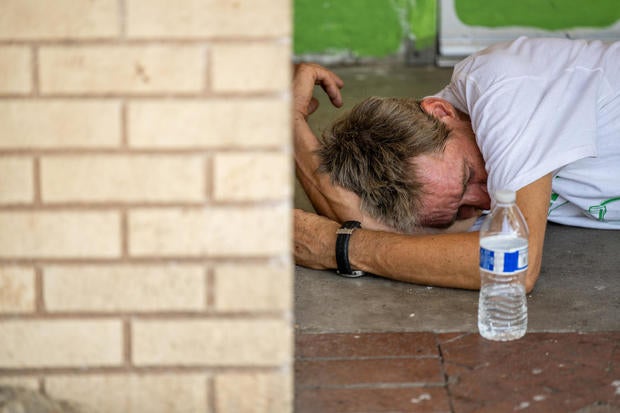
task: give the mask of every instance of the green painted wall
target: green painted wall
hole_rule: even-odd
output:
[[[404,52],[404,45],[412,46],[414,51],[434,51],[437,31],[437,0],[294,0],[294,51],[296,55],[313,54],[331,56],[344,55],[358,57],[383,58]],[[620,0],[453,0],[457,16],[465,25],[492,28],[515,26],[530,27],[551,30],[560,30],[584,27],[606,28],[620,20]]]
[[[614,0],[492,0],[454,0],[455,11],[462,22],[471,26],[495,27],[516,26],[531,27],[548,30],[560,30],[584,27],[604,28],[613,25],[620,17],[620,0]]]
[[[406,39],[413,40],[417,50],[434,46],[436,31],[436,0],[294,0],[294,54],[324,54],[351,53],[356,56],[383,57],[398,53]]]

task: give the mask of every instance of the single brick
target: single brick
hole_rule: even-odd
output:
[[[44,294],[45,304],[48,311],[80,311],[95,312],[118,311],[159,311],[202,310],[205,306],[205,269],[199,265],[163,264],[159,265],[52,266],[44,268]]]
[[[10,313],[33,312],[35,309],[35,274],[33,269],[20,267],[8,266],[0,268],[0,313]]]
[[[284,207],[258,207],[252,208],[230,207],[215,207],[198,209],[140,209],[129,212],[129,247],[130,255],[141,256],[261,256],[287,254],[290,249],[290,222],[289,210]]]
[[[36,39],[74,39],[107,38],[115,36],[119,33],[118,13],[118,0],[56,0],[52,2],[45,0],[3,0],[0,16],[0,39],[13,39],[17,40]]]
[[[214,198],[219,201],[283,200],[290,197],[292,185],[292,163],[291,156],[286,153],[219,153],[214,158],[214,182],[213,186]]]
[[[42,198],[44,202],[69,202],[74,201],[97,202],[181,202],[203,201],[205,188],[204,180],[205,169],[202,157],[194,155],[173,156],[157,155],[116,156],[112,155],[86,155],[82,156],[69,155],[43,158],[41,162],[41,184]]]
[[[284,92],[288,90],[291,82],[290,63],[291,56],[290,45],[282,43],[234,44],[223,43],[212,46],[211,55],[212,59],[211,66],[211,86],[215,92],[232,92],[237,93],[260,92]]]
[[[171,2],[164,0],[129,0],[127,4],[127,32],[130,37],[152,37],[159,38],[178,37],[183,38],[236,36],[234,37],[285,36],[291,33],[291,2],[287,0],[182,0]]]
[[[32,87],[31,53],[29,48],[20,46],[0,46],[0,72],[3,76],[0,76],[0,93],[27,93],[31,91]]]
[[[35,101],[13,100],[0,101],[0,149],[71,148],[113,147],[120,144],[121,129],[120,124],[121,114],[119,102],[106,101],[53,99]]]
[[[29,368],[106,366],[118,365],[122,362],[123,352],[122,325],[120,321],[104,320],[67,320],[21,321],[5,320],[0,322],[0,368]]]
[[[207,395],[206,376],[201,374],[176,373],[135,374],[75,375],[48,376],[45,380],[46,392],[54,398],[76,402],[94,412],[125,413],[171,413],[175,412],[192,413],[201,413],[206,411],[207,401]]]
[[[280,366],[288,364],[292,357],[292,332],[287,322],[283,320],[247,320],[233,319],[189,320],[178,319],[174,320],[139,320],[134,322],[132,328],[132,359],[137,366],[173,365],[252,366]]]
[[[239,373],[221,374],[215,377],[215,404],[217,413],[288,413],[293,411],[292,398],[293,391],[292,376],[285,371],[281,373]]]
[[[169,46],[149,45],[147,46],[81,46],[43,47],[39,53],[40,79],[40,89],[42,93],[70,94],[75,93],[101,93],[128,94],[137,93],[202,92],[204,85],[205,53],[200,46]]]
[[[226,264],[215,267],[215,308],[219,311],[292,311],[293,293],[293,269],[288,266],[275,264],[263,265],[233,264]]]
[[[226,148],[230,147],[245,148],[257,148],[288,144],[290,133],[290,103],[282,99],[265,98],[247,99],[232,98],[234,99],[201,101],[189,100],[161,101],[134,101],[129,104],[128,126],[130,146],[136,147],[175,148]]]
[[[27,203],[31,203],[34,199],[33,161],[29,158],[21,157],[0,157],[0,204]]]
[[[120,256],[120,218],[116,212],[35,211],[23,212],[17,211],[1,211],[0,216],[0,258],[73,258],[91,257],[107,258]]]

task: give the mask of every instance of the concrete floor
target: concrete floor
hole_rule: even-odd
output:
[[[477,332],[476,324],[478,292],[413,285],[370,276],[354,279],[341,278],[331,271],[318,271],[296,267],[295,308],[297,332],[302,333],[418,331],[447,332]],[[535,290],[528,298],[530,332],[588,332],[620,330],[620,231],[601,231],[564,227],[549,223],[545,245],[542,272]],[[451,69],[398,67],[349,67],[334,70],[345,80],[344,96],[345,110],[361,99],[370,95],[422,97],[435,92],[449,81]],[[334,110],[321,93],[316,93],[322,105],[310,119],[315,133],[320,133],[340,111]],[[295,206],[307,210],[313,209],[298,185],[295,192]]]
[[[295,300],[296,324],[301,332],[381,332],[394,331],[477,332],[477,314],[478,292],[414,285],[371,276],[355,279],[342,278],[330,271],[318,271],[297,267]],[[620,233],[616,231],[585,230],[549,224],[545,245],[542,272],[535,289],[528,297],[528,332],[590,332],[620,331]]]

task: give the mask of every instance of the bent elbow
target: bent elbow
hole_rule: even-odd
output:
[[[535,279],[534,281],[530,281],[526,279],[525,288],[526,295],[527,294],[529,294],[533,292],[535,285]]]
[[[527,294],[530,294],[534,289],[537,280],[540,274],[540,266],[536,267],[538,268],[532,268],[528,269],[528,270],[525,277],[525,289]]]

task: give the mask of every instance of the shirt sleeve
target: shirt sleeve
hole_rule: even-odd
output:
[[[507,79],[488,85],[482,90],[476,82],[467,81],[468,86],[463,88],[477,142],[484,158],[488,175],[488,189],[492,192],[501,189],[518,190],[547,174],[581,158],[596,155],[596,111],[594,105],[596,91],[592,82],[587,81],[587,76],[575,76],[568,74],[550,82],[541,77],[530,75]],[[566,95],[566,90],[571,90],[571,96]]]

